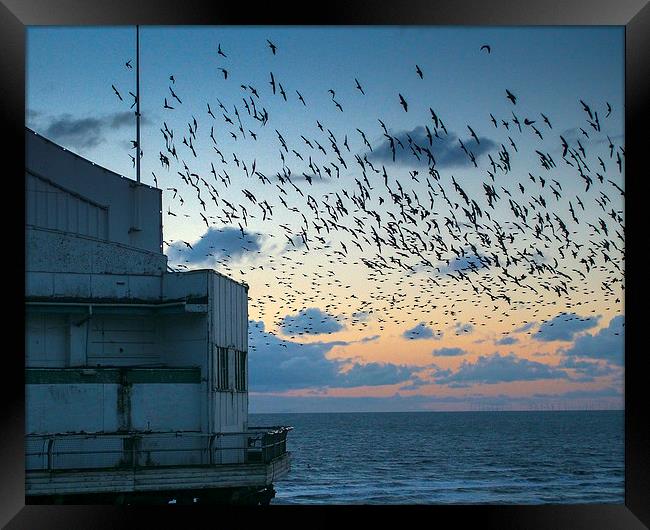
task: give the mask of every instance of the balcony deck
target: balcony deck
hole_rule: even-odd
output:
[[[72,494],[131,493],[227,488],[260,488],[271,485],[290,471],[290,452],[285,453],[266,463],[221,464],[186,466],[168,466],[152,468],[112,469],[91,469],[44,471],[27,471],[26,476],[26,496],[48,496]]]
[[[267,488],[290,471],[290,453],[286,451],[286,435],[290,427],[274,428],[254,428],[242,433],[220,433],[216,435],[206,435],[198,433],[159,433],[35,436],[27,436],[26,497],[59,497],[69,495],[129,494],[175,492],[203,490]]]

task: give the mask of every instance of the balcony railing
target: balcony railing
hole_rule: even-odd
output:
[[[292,427],[252,427],[248,431],[210,434],[196,433],[155,433],[30,435],[26,436],[26,471],[51,471],[97,469],[136,469],[167,466],[201,466],[227,464],[266,464],[286,453],[286,436]]]

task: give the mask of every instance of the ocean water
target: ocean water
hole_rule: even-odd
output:
[[[295,428],[288,435],[287,445],[292,454],[292,469],[287,477],[275,482],[276,495],[271,504],[521,504],[624,503],[624,415],[623,411],[547,411],[543,412],[451,412],[250,414],[249,425],[289,425]]]

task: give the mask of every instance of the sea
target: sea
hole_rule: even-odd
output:
[[[293,427],[287,438],[287,448],[291,453],[291,470],[285,478],[274,481],[276,495],[271,504],[555,504],[624,503],[624,411],[500,411],[496,412],[430,412],[249,414],[249,424],[263,426],[287,425]]]

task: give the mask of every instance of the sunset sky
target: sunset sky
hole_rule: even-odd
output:
[[[249,284],[250,412],[623,408],[624,268],[624,27],[490,28],[418,27],[331,28],[253,27],[141,27],[142,182],[163,188],[164,250],[174,268],[212,268]],[[31,28],[27,32],[27,127],[118,174],[136,178],[133,163],[135,69],[135,27]],[[165,130],[173,132],[178,161],[166,149]],[[420,148],[428,146],[436,160],[433,167]],[[393,162],[389,136],[398,144]],[[508,152],[510,167],[505,171],[502,151]],[[478,211],[475,226],[466,214]],[[491,207],[490,185],[498,196]],[[387,243],[396,235],[400,249]],[[525,220],[514,212],[525,206]],[[570,150],[564,158],[562,138]],[[267,113],[266,123],[254,116]],[[272,94],[271,71],[277,86]]]

